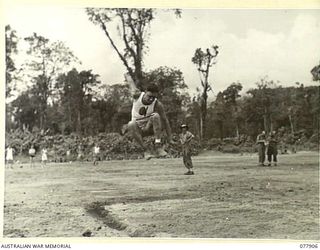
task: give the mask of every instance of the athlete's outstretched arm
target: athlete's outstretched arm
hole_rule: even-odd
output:
[[[132,78],[129,74],[130,73],[127,73],[123,76],[125,76],[125,80],[129,85],[131,94],[134,99],[137,99],[140,95],[142,91],[141,87],[135,82],[134,82]]]

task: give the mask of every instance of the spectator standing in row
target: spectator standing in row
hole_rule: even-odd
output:
[[[264,165],[265,159],[266,143],[266,136],[265,131],[261,131],[263,132],[257,136],[257,138],[256,143],[258,147],[259,163],[260,166],[266,166]]]
[[[278,142],[276,137],[276,133],[274,130],[269,136],[267,141],[268,143],[267,152],[268,162],[268,166],[271,166],[272,159],[274,163],[274,166],[277,166],[277,158],[278,150],[277,146]]]
[[[81,143],[78,147],[78,154],[77,159],[80,161],[82,161],[84,157],[83,152],[82,144]]]
[[[46,147],[44,147],[41,152],[41,158],[42,166],[43,168],[46,164],[48,159],[47,155],[47,151]]]
[[[6,150],[6,162],[8,165],[8,167],[13,169],[13,158],[14,150],[11,146],[10,143]]]
[[[98,165],[98,162],[100,158],[100,148],[98,144],[95,144],[93,150],[93,159],[94,157],[93,165]]]
[[[33,144],[32,143],[31,147],[28,152],[30,157],[30,167],[33,167],[34,165],[34,158],[36,154],[36,151]]]
[[[71,155],[71,151],[70,146],[66,152],[66,161],[69,162],[70,165],[72,162]]]

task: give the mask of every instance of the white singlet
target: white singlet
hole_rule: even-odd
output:
[[[142,103],[142,99],[145,93],[146,92],[142,92],[139,97],[139,98],[134,101],[133,104],[131,116],[131,120],[139,122],[140,121],[142,122],[146,120],[150,117],[151,117],[154,112],[154,109],[157,98],[155,98],[153,102],[149,105],[145,105]]]

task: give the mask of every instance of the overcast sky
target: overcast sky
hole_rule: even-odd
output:
[[[211,69],[210,80],[216,93],[224,89],[233,82],[241,82],[246,90],[253,87],[258,80],[266,76],[271,80],[279,81],[282,86],[292,86],[296,82],[300,82],[306,85],[314,85],[310,71],[320,60],[320,10],[234,10],[184,9],[181,18],[177,19],[172,12],[167,12],[159,10],[156,18],[151,24],[149,46],[148,52],[144,59],[145,70],[150,70],[162,66],[174,67],[182,71],[191,93],[195,93],[195,89],[199,84],[199,76],[195,66],[191,61],[195,49],[200,47],[204,49],[214,44],[219,46],[220,51],[216,65]],[[103,83],[110,84],[123,82],[124,66],[114,51],[100,28],[89,21],[84,10],[80,8],[54,7],[28,6],[20,6],[6,10],[5,21],[22,37],[28,36],[35,32],[52,40],[62,40],[82,62],[80,69],[92,69],[94,73],[99,74]],[[113,32],[113,36],[118,43],[117,33]]]

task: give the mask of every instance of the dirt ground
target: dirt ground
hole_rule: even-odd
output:
[[[215,238],[280,239],[319,240],[319,156],[317,152],[303,152],[287,155],[279,155],[280,164],[275,167],[257,167],[257,155],[237,155],[208,152],[193,158],[196,174],[192,176],[183,175],[186,169],[182,166],[182,159],[161,159],[125,161],[112,161],[100,162],[96,167],[91,163],[50,163],[43,169],[38,163],[33,169],[27,164],[16,164],[13,169],[5,170],[4,237],[81,237],[85,236],[100,237]]]

